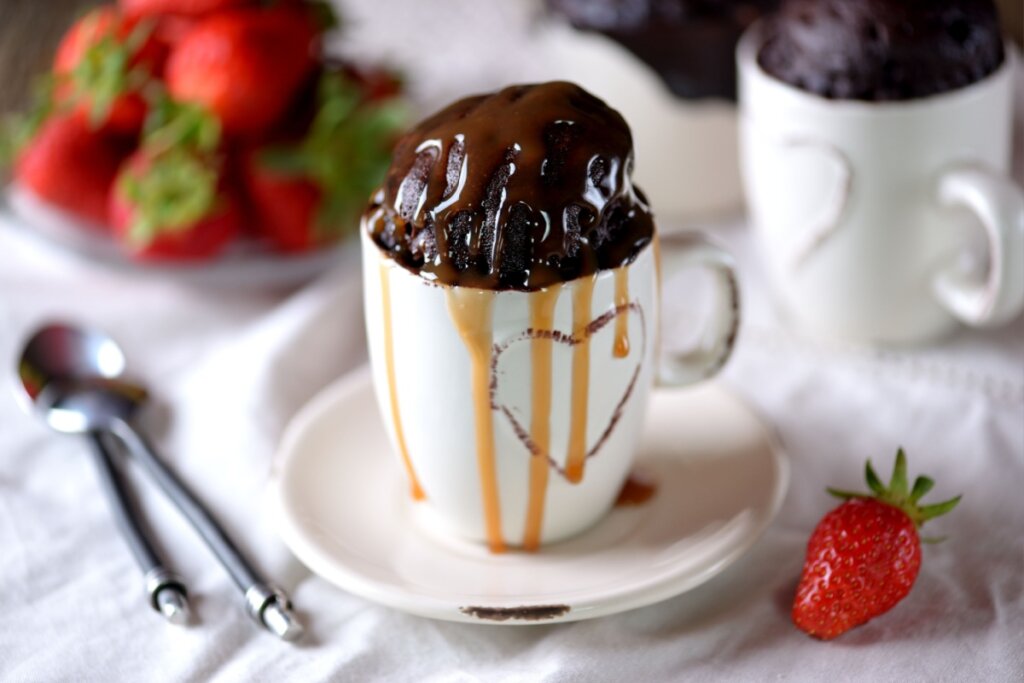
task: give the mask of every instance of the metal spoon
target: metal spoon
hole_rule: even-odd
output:
[[[107,498],[114,519],[144,575],[144,584],[151,606],[173,624],[187,624],[190,613],[186,588],[181,578],[164,566],[139,523],[131,501],[101,432],[105,425],[93,419],[93,411],[68,411],[68,405],[77,400],[87,399],[96,400],[100,396],[76,394],[75,386],[79,381],[100,380],[119,374],[124,365],[124,359],[117,347],[104,344],[102,339],[89,334],[59,327],[49,327],[41,330],[28,341],[19,362],[19,377],[32,406],[58,431],[86,435],[92,447],[91,451],[101,487]],[[107,400],[127,406],[131,403],[114,394],[105,396]]]
[[[99,431],[114,435],[125,445],[147,474],[151,476],[193,526],[244,594],[247,611],[258,624],[286,641],[298,638],[304,630],[292,612],[290,601],[283,592],[258,576],[206,510],[157,456],[154,449],[132,424],[133,414],[146,398],[146,390],[119,379],[124,369],[124,355],[114,341],[104,335],[58,324],[46,327],[37,332],[27,346],[19,368],[23,384],[36,405],[42,407],[48,423],[57,430],[66,432]]]

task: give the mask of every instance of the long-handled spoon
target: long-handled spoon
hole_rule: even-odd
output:
[[[151,606],[173,624],[187,624],[190,612],[185,585],[181,578],[163,565],[139,522],[127,492],[101,433],[103,422],[96,420],[93,410],[82,411],[78,420],[69,420],[61,407],[65,402],[65,391],[83,376],[95,378],[118,374],[125,361],[115,348],[106,347],[96,339],[82,338],[74,345],[64,333],[43,330],[29,340],[19,361],[19,379],[34,409],[41,413],[50,425],[61,431],[87,435],[100,485],[107,498],[113,518],[144,575],[144,584]]]
[[[290,601],[282,591],[261,579],[246,561],[206,510],[157,456],[153,448],[131,423],[133,415],[146,398],[146,390],[118,379],[125,367],[124,355],[114,341],[102,334],[56,323],[41,329],[27,345],[21,364],[23,383],[37,406],[43,407],[47,422],[57,430],[74,433],[97,431],[112,434],[122,441],[147,474],[152,477],[193,526],[244,594],[247,610],[256,622],[279,637],[290,641],[302,635],[302,627],[292,612]]]

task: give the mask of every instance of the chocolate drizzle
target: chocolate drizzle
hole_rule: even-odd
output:
[[[633,152],[630,130],[619,114],[576,85],[564,82],[509,87],[497,93],[463,99],[423,121],[398,142],[387,178],[364,216],[366,228],[380,248],[404,267],[432,281],[484,289],[532,291],[630,263],[653,238],[653,220],[642,194],[631,183]]]

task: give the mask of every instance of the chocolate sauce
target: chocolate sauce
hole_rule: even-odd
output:
[[[996,9],[992,0],[784,0],[777,15],[766,24],[766,38],[758,59],[765,71],[792,85],[828,98],[876,101],[920,98],[960,88],[979,80],[996,70],[1004,60],[1003,43]]]
[[[741,34],[754,21],[777,5],[778,0],[548,0],[548,5],[556,12],[568,18],[575,28],[601,33],[618,42],[657,72],[667,86],[677,97],[690,99],[707,98],[736,99],[734,49]]]
[[[402,266],[438,283],[494,290],[534,290],[629,264],[653,238],[653,220],[642,194],[632,184],[633,147],[630,130],[621,116],[599,99],[570,82],[512,86],[497,93],[464,98],[425,120],[399,140],[387,178],[364,215],[365,226],[379,247]]]

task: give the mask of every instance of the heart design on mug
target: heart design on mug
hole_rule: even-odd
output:
[[[530,328],[495,346],[492,353],[490,387],[491,409],[501,413],[507,418],[515,434],[532,456],[545,456],[551,468],[566,478],[565,468],[548,452],[544,452],[530,435],[529,426],[518,416],[530,413],[520,408],[516,399],[503,396],[501,379],[504,357],[525,347],[528,353],[530,344],[536,339],[548,339],[552,341],[553,352],[559,349],[573,349],[586,341],[591,341],[606,329],[613,333],[612,323],[621,316],[633,313],[639,317],[641,332],[641,340],[638,353],[619,358],[615,362],[627,362],[633,358],[635,366],[618,392],[618,396],[609,415],[594,416],[592,403],[588,407],[587,421],[597,420],[604,425],[597,440],[587,448],[585,458],[595,457],[613,433],[636,386],[646,355],[647,330],[644,311],[639,302],[635,301],[620,305],[593,319],[578,336],[553,329],[538,329]],[[601,391],[616,391],[603,386]],[[595,352],[595,346],[591,344],[590,353]]]
[[[824,198],[818,214],[812,217],[806,226],[798,234],[791,250],[790,267],[795,270],[802,268],[819,249],[833,237],[843,222],[853,190],[854,180],[853,165],[847,154],[837,146],[826,142],[808,138],[792,138],[786,140],[783,145],[787,150],[805,150],[814,154],[820,172],[829,177],[834,177],[833,191]]]

